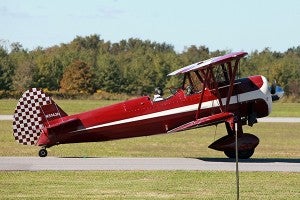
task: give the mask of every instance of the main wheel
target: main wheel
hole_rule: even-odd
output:
[[[42,157],[46,157],[47,155],[47,150],[43,148],[44,149],[40,149],[39,152],[39,156]]]
[[[238,152],[238,155],[239,159],[249,159],[254,153],[254,149],[249,149],[251,150],[242,150]],[[224,154],[229,158],[236,158],[236,152],[234,151],[224,151]]]

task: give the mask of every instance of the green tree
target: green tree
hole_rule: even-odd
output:
[[[118,93],[122,92],[123,83],[122,80],[123,78],[121,72],[119,68],[113,60],[110,60],[108,64],[104,67],[102,68],[101,75],[102,75],[101,77],[102,81],[103,89],[108,92]]]
[[[14,72],[14,68],[11,60],[7,52],[4,48],[5,47],[0,46],[0,90],[8,90],[11,88],[12,82],[12,77]]]
[[[10,44],[10,52],[2,46],[0,46],[0,90],[10,90],[23,91],[31,87],[38,87],[47,88],[50,90],[59,90],[67,92],[78,92],[91,93],[96,89],[100,89],[109,92],[120,93],[124,93],[136,95],[145,94],[151,94],[154,88],[158,86],[166,89],[170,87],[180,87],[181,76],[168,77],[167,74],[177,69],[191,64],[200,61],[227,53],[228,52],[223,50],[209,51],[208,47],[192,45],[180,53],[176,53],[172,45],[133,38],[114,43],[101,39],[99,35],[94,34],[86,37],[77,36],[71,43],[57,45],[44,49],[40,47],[31,51],[24,50],[21,44],[17,42]],[[268,78],[271,83],[274,79],[279,84],[284,87],[287,95],[300,96],[299,92],[300,84],[300,46],[290,48],[285,52],[276,52],[266,48],[261,51],[255,51],[250,53],[246,59],[242,59],[239,74],[242,77],[260,74]]]
[[[276,82],[284,88],[286,95],[299,96],[300,96],[300,56],[296,56],[298,55],[290,52],[285,54],[283,58],[279,59],[276,63],[274,63],[270,69],[270,80],[276,80]]]
[[[180,55],[182,62],[183,65],[186,66],[190,64],[198,62],[209,58],[210,57],[209,53],[209,49],[208,48],[204,46],[200,46],[198,47],[194,45],[192,45],[188,48]]]
[[[19,52],[24,50],[22,44],[19,43],[19,42],[15,42],[10,45],[11,49],[11,53]]]
[[[35,67],[33,79],[33,83],[35,87],[46,88],[50,90],[59,90],[60,86],[60,80],[61,82],[64,67],[63,66],[60,57],[56,55],[58,54],[52,52],[52,48],[47,50],[37,50],[34,57]]]
[[[33,86],[33,77],[34,65],[32,57],[25,51],[21,51],[23,52],[18,52],[18,53],[14,55],[15,62],[14,63],[16,66],[15,72],[14,73],[12,85],[12,89],[20,93],[22,93]]]

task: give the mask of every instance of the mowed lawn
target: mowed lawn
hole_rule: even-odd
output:
[[[235,199],[235,172],[167,171],[84,171],[80,172],[70,171],[22,172],[18,171],[2,172],[0,174],[0,199],[135,199]],[[226,133],[224,125],[209,127],[177,133],[97,143],[73,144],[56,146],[48,149],[49,156],[64,157],[185,157],[206,158],[225,157],[222,152],[207,149],[208,145]],[[253,133],[259,137],[260,141],[253,158],[279,159],[286,159],[296,163],[300,158],[300,123],[259,123],[251,127],[245,127],[245,132]],[[240,199],[300,199],[300,173],[270,172],[240,172]],[[12,136],[12,121],[0,121],[0,156],[36,156],[39,148],[34,146],[25,146],[17,143]],[[79,112],[112,103],[111,101],[95,101],[72,101],[64,100],[56,102],[69,114]],[[296,104],[279,104],[274,105],[274,113],[280,113],[280,115],[298,117],[300,106]],[[10,108],[3,109],[5,103],[0,99],[0,114],[11,114],[16,102],[9,100]],[[285,108],[289,107],[289,112]],[[279,108],[279,112],[275,111]]]
[[[68,114],[73,114],[82,112],[112,104],[116,103],[119,101],[107,100],[57,100],[53,100]],[[18,102],[18,100],[12,99],[0,99],[0,115],[11,115],[14,113],[14,109],[15,109]]]
[[[165,199],[174,199],[178,200],[187,199],[211,199],[213,200],[236,199],[235,176],[235,172],[222,172],[180,171],[81,171],[50,171],[48,172],[0,172],[0,199],[105,199],[109,199],[113,200],[118,199],[144,199],[148,200]],[[242,172],[240,175],[240,199],[247,200],[265,200],[288,199],[297,200],[300,196],[299,186],[300,182],[300,173],[258,172]]]

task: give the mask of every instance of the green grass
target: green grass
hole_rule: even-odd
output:
[[[116,103],[119,101],[105,100],[55,100],[55,101],[63,110],[69,114],[74,114],[104,106],[114,104],[112,103]],[[271,115],[269,116],[276,117],[300,117],[300,103],[289,103],[275,102],[273,105],[273,109]],[[0,99],[0,115],[6,115],[13,114],[15,108],[17,103],[17,100],[9,99]]]
[[[47,172],[0,172],[0,199],[236,199],[235,180],[234,172],[211,172],[189,171],[92,171],[84,172],[62,171],[51,171]],[[240,199],[273,199],[299,199],[300,195],[300,173],[288,173],[246,172],[240,173]]]
[[[14,112],[14,108],[15,110],[18,101],[13,99],[0,99],[0,115],[12,115]]]
[[[300,117],[300,103],[286,103],[277,102],[273,103],[273,109],[270,115],[270,117]]]
[[[55,100],[56,103],[68,114],[73,114],[82,112],[101,107],[112,104],[116,103],[119,101],[107,100]],[[0,115],[6,115],[13,114],[18,101],[13,99],[1,99],[0,102]]]

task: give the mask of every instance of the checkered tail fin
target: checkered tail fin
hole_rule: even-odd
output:
[[[53,101],[51,97],[47,96],[41,89],[33,88],[26,91],[19,100],[13,116],[13,133],[15,140],[22,144],[27,145],[35,145],[37,142],[41,133],[41,130],[49,125],[49,121],[66,116],[68,115]]]

